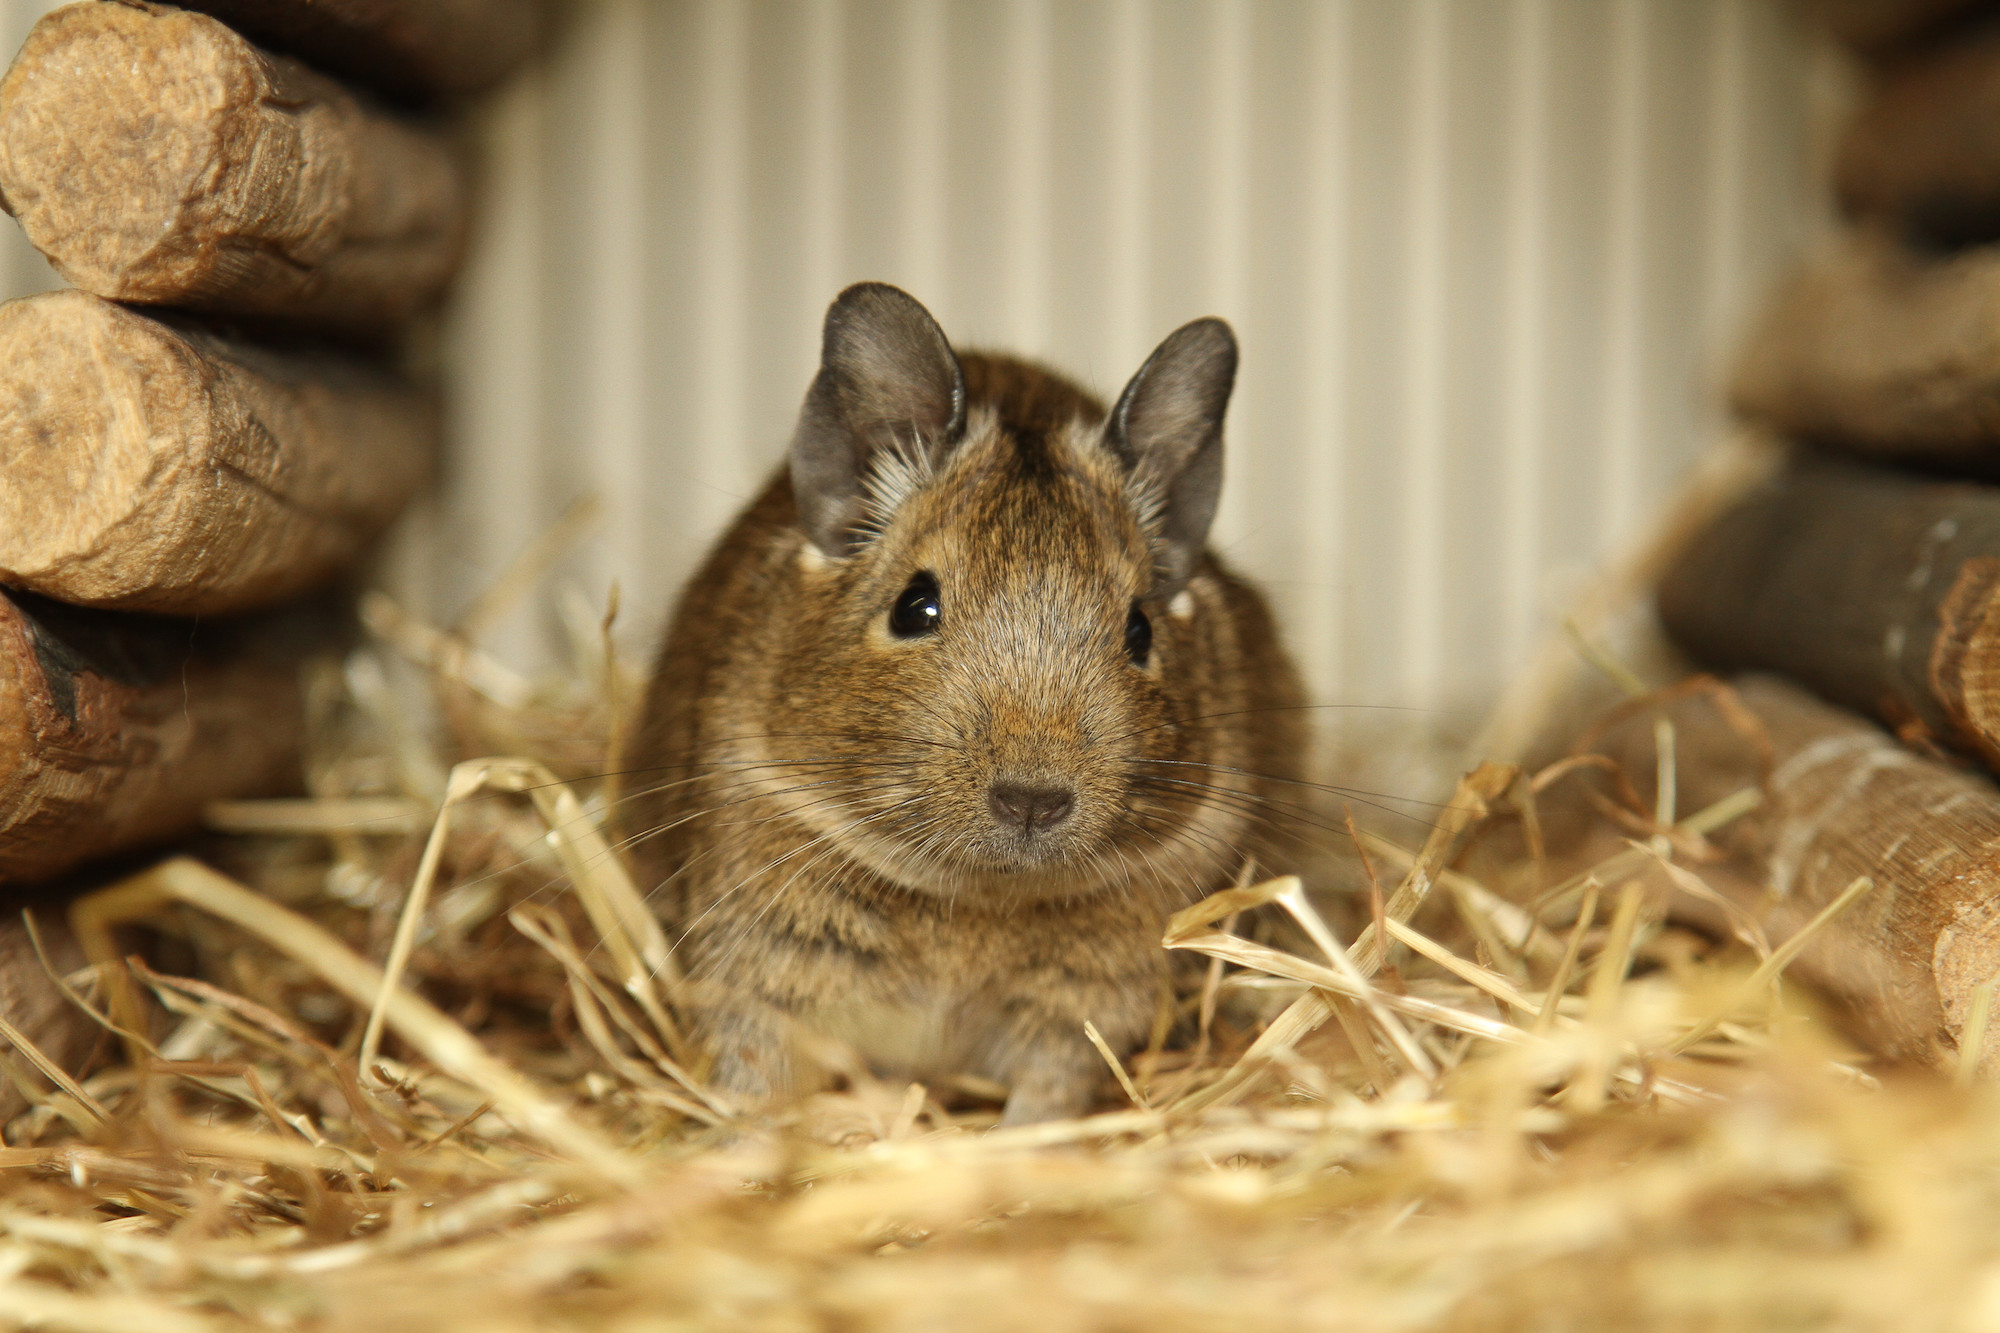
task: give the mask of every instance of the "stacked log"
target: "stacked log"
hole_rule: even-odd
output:
[[[1816,258],[1780,291],[1748,344],[1730,389],[1738,411],[1793,438],[1882,462],[1914,462],[1951,470],[1992,474],[2000,458],[2000,342],[2000,248],[1983,246],[1941,255],[1919,252],[1880,228],[1857,230]]]
[[[99,2],[60,9],[34,28],[0,86],[0,191],[30,240],[68,282],[110,299],[261,319],[315,324],[361,334],[396,326],[438,299],[460,256],[467,222],[468,188],[455,153],[438,128],[384,111],[296,61],[266,54],[214,18],[159,6]]]
[[[278,351],[155,319],[73,289],[0,305],[0,452],[7,459],[8,486],[0,495],[0,582],[83,605],[186,615],[218,615],[259,607],[321,586],[354,564],[423,480],[437,429],[430,397],[378,367],[321,352]]]
[[[1680,698],[1663,710],[1675,726],[1680,798],[1695,809],[1762,783],[1767,797],[1757,810],[1713,836],[1732,861],[1703,874],[1775,943],[1799,931],[1864,875],[1874,886],[1807,941],[1793,969],[1843,1003],[1855,1029],[1877,1049],[1899,1060],[1948,1069],[1956,1066],[1959,1040],[1978,989],[2000,969],[2000,802],[2000,791],[1983,775],[1917,753],[1878,727],[1775,676],[1752,676],[1739,681],[1735,694],[1762,734],[1746,735],[1741,716],[1728,718],[1705,692]],[[1618,761],[1643,798],[1653,797],[1653,726],[1635,717],[1596,743]],[[1714,908],[1691,898],[1677,901],[1676,910],[1721,935],[1733,928]],[[1982,1074],[2000,1077],[2000,1045],[1987,1044],[1979,1061]]]
[[[1660,624],[1701,665],[1733,674],[1744,709],[1726,722],[1703,696],[1663,705],[1677,739],[1679,800],[1695,805],[1768,778],[1766,806],[1722,839],[1739,862],[1730,895],[1776,939],[1797,930],[1863,875],[1875,887],[1809,944],[1801,960],[1807,974],[1847,1001],[1880,1049],[1899,1058],[1952,1068],[1974,995],[2000,976],[2000,667],[2000,10],[1985,3],[1820,0],[1829,27],[1871,62],[1873,89],[1847,129],[1836,159],[1835,189],[1850,230],[1781,289],[1750,337],[1730,386],[1736,411],[1791,444],[1789,462],[1689,540],[1657,585]],[[1628,725],[1602,742],[1635,788],[1648,789],[1657,766],[1651,725]],[[2000,1078],[2000,1047],[1987,1044],[1979,1071]],[[1765,735],[1745,738],[1746,718]]]
[[[109,613],[57,603],[25,593],[0,591],[0,882],[39,881],[77,864],[80,843],[90,856],[110,855],[173,837],[195,825],[208,801],[250,792],[285,793],[297,790],[304,717],[299,664],[305,655],[339,645],[341,617],[330,608],[296,607],[268,615],[207,623]]]
[[[1874,716],[1913,741],[1952,749],[2000,765],[2000,488],[1885,472],[1841,460],[1806,458],[1764,485],[1719,520],[1665,575],[1657,595],[1663,626],[1703,663],[1724,670],[1781,671],[1831,701]]]
[[[439,430],[435,391],[398,368],[405,333],[439,302],[462,254],[470,210],[469,176],[445,119],[453,99],[490,84],[527,55],[536,33],[537,0],[217,0],[184,8],[135,0],[57,8],[35,26],[0,84],[0,202],[73,288],[0,305],[0,887],[50,881],[104,857],[129,854],[188,834],[212,799],[290,793],[300,784],[301,670],[310,657],[342,648],[351,618],[342,590],[434,466]]]

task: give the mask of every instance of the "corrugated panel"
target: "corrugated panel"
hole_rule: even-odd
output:
[[[1487,696],[1590,562],[1632,534],[1717,425],[1708,387],[1719,342],[1814,217],[1806,170],[1813,62],[1773,0],[573,0],[549,58],[482,108],[486,205],[473,259],[446,324],[454,439],[438,506],[411,526],[397,567],[411,594],[448,615],[580,494],[600,496],[604,521],[569,573],[596,598],[616,580],[634,647],[649,639],[703,548],[775,465],[814,363],[820,312],[845,282],[876,277],[909,287],[963,345],[1002,345],[1046,359],[1113,393],[1154,343],[1184,319],[1217,312],[1235,323],[1245,347],[1218,544],[1271,592],[1322,700],[1435,707]],[[532,666],[548,627],[525,613],[500,628],[500,651]],[[48,282],[10,230],[0,263],[13,290]],[[3,8],[16,40],[40,4],[15,0]]]

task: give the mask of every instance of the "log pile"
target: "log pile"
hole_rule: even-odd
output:
[[[286,793],[300,782],[301,669],[310,657],[340,649],[352,617],[341,591],[434,466],[440,432],[434,388],[403,370],[405,335],[437,305],[461,258],[470,214],[469,172],[448,126],[454,100],[491,84],[529,55],[537,34],[538,0],[212,0],[180,8],[137,0],[59,7],[36,24],[0,83],[0,201],[71,288],[0,305],[0,883],[8,892],[188,834],[213,799]]]
[[[1661,626],[1701,665],[1733,676],[1735,707],[1685,692],[1589,743],[1616,760],[1640,798],[1651,800],[1664,736],[1673,738],[1680,801],[1688,808],[1756,783],[1766,791],[1761,810],[1717,839],[1742,871],[1732,910],[1781,941],[1865,877],[1874,885],[1806,947],[1801,966],[1828,991],[1847,1000],[1877,1047],[1897,1057],[1952,1069],[1976,1001],[2000,975],[2000,602],[2000,13],[1967,0],[1819,0],[1820,17],[1867,62],[1871,87],[1838,146],[1834,185],[1848,231],[1777,292],[1742,352],[1729,392],[1739,414],[1790,443],[1786,464],[1686,543],[1656,588]],[[2000,1045],[1984,1045],[1981,1073],[2000,1078]],[[1688,905],[1697,919],[1719,905]]]

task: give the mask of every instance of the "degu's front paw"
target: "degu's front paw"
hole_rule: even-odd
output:
[[[1047,1060],[1031,1064],[1016,1074],[1000,1121],[1002,1127],[1032,1124],[1079,1117],[1089,1112],[1094,1102],[1103,1067],[1092,1050],[1088,1059],[1073,1057]]]

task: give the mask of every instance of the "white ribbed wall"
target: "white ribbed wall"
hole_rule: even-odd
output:
[[[1025,350],[1114,392],[1155,341],[1185,319],[1218,312],[1237,325],[1246,358],[1231,421],[1221,548],[1270,590],[1322,700],[1455,705],[1487,696],[1590,562],[1633,534],[1717,425],[1709,387],[1724,335],[1806,229],[1815,208],[1805,166],[1814,63],[1775,0],[576,0],[547,59],[482,109],[475,131],[487,154],[483,227],[444,335],[455,436],[439,506],[413,526],[396,563],[398,582],[439,615],[454,612],[579,493],[602,496],[604,521],[568,571],[596,598],[616,578],[634,646],[649,638],[693,561],[779,457],[814,360],[820,313],[845,282],[879,277],[908,287],[960,342]],[[502,653],[530,665],[547,626],[523,613],[501,629]],[[14,287],[41,282],[11,233],[0,258]],[[12,21],[45,6],[12,0]]]

